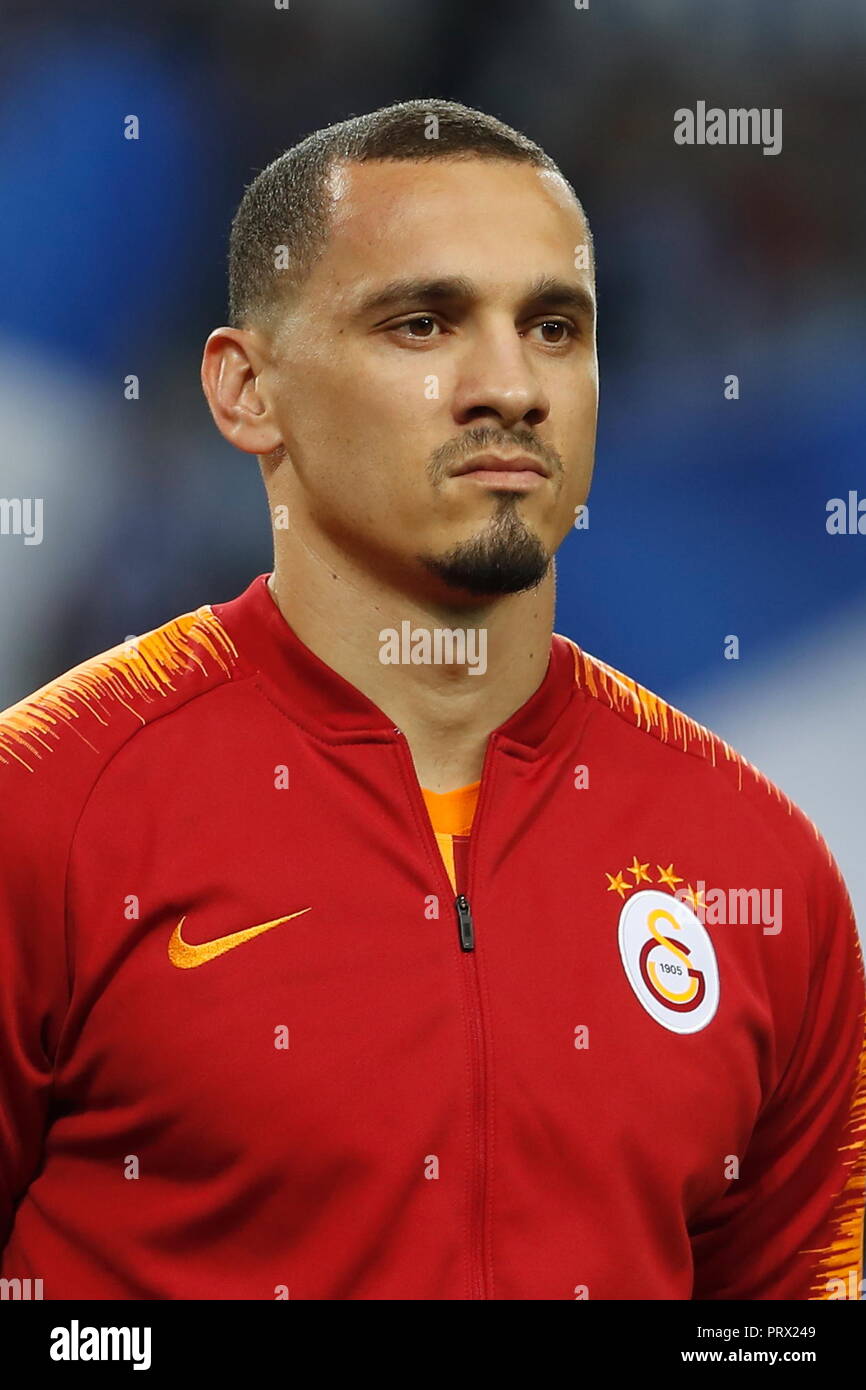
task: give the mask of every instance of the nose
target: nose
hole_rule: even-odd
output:
[[[459,368],[453,403],[455,423],[463,425],[486,420],[494,421],[507,429],[523,423],[534,428],[547,418],[550,407],[549,400],[531,362],[531,347],[520,338],[512,320],[490,324],[467,339]]]

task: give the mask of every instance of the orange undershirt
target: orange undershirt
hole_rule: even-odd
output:
[[[470,833],[480,786],[480,780],[445,793],[437,793],[422,787],[422,792],[440,852],[450,880],[456,892],[456,878],[454,862],[454,836],[467,837]]]

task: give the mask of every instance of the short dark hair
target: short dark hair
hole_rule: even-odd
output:
[[[229,258],[229,323],[238,328],[269,314],[288,291],[296,290],[327,242],[328,231],[327,183],[332,167],[337,161],[421,160],[476,158],[524,163],[557,173],[569,189],[586,221],[580,201],[554,161],[533,141],[496,118],[456,102],[439,99],[418,99],[394,104],[316,131],[264,167],[247,188],[232,223]],[[587,221],[590,255],[592,259],[592,242]]]

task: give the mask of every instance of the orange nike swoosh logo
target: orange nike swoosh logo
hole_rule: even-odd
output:
[[[252,939],[257,936],[310,910],[309,906],[295,913],[200,944],[192,944],[183,940],[182,928],[187,916],[181,918],[168,943],[168,956],[171,964],[180,969],[189,969],[197,967]]]

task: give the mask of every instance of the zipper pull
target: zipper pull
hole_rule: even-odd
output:
[[[459,932],[461,947],[464,951],[474,950],[474,931],[472,917],[469,903],[466,895],[460,894],[455,900],[455,906],[457,911]]]

